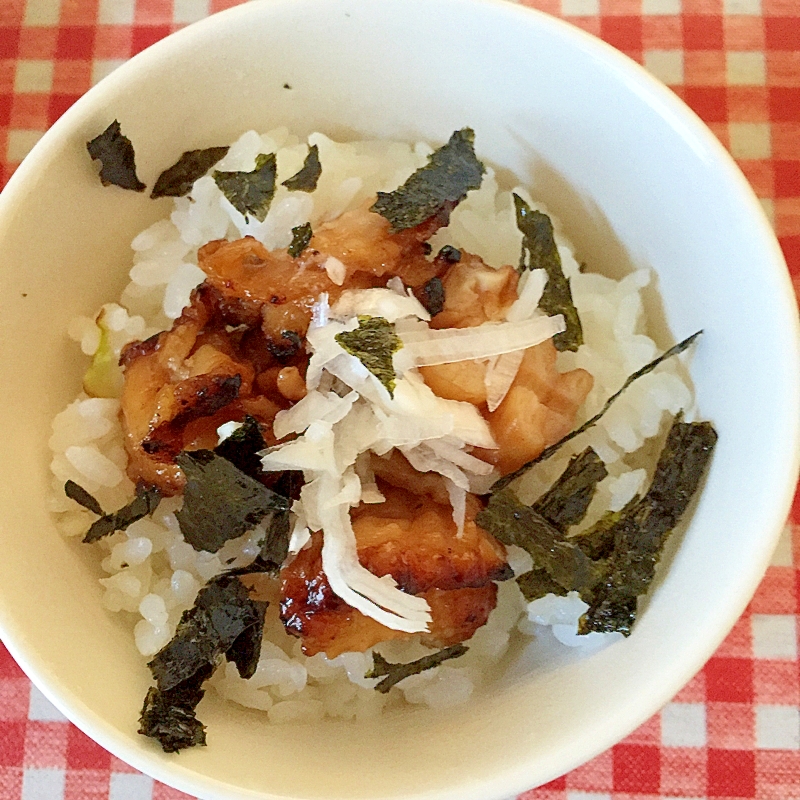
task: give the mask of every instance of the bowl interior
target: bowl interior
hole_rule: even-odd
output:
[[[180,32],[116,71],[65,114],[26,160],[0,199],[0,374],[6,392],[0,412],[3,456],[0,460],[0,633],[10,650],[49,697],[93,738],[129,763],[187,792],[211,798],[407,798],[497,800],[553,778],[608,747],[657,710],[698,669],[732,625],[757,585],[786,514],[797,468],[797,322],[793,298],[778,247],[747,184],[709,133],[672,95],[613,50],[562,23],[510,4],[480,0],[269,0],[247,4]],[[257,714],[206,698],[199,714],[209,727],[209,747],[168,757],[135,731],[149,676],[125,626],[102,608],[93,560],[57,534],[45,507],[50,485],[47,443],[51,419],[79,390],[82,358],[65,334],[68,321],[119,295],[130,263],[129,240],[148,223],[168,212],[166,202],[100,185],[84,145],[116,117],[136,146],[139,175],[148,184],[183,151],[232,141],[241,131],[285,125],[303,135],[317,129],[335,137],[387,137],[440,142],[464,124],[475,128],[479,156],[519,177],[562,218],[582,258],[595,270],[617,276],[642,265],[654,268],[664,311],[658,333],[663,343],[705,329],[691,368],[701,411],[721,433],[708,482],[683,541],[632,637],[587,659],[539,657],[524,652],[497,689],[449,712],[401,712],[373,722],[270,726]]]

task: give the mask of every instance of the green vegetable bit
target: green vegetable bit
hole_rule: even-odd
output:
[[[554,444],[546,448],[535,458],[524,464],[516,470],[500,478],[492,487],[492,491],[498,491],[503,489],[534,466],[555,454],[562,446],[587,430],[599,421],[618,398],[632,383],[651,372],[664,361],[685,351],[701,334],[702,330],[696,332],[668,350],[629,376],[618,391],[609,397],[599,412],[576,429],[567,434]]]
[[[480,187],[485,169],[482,163],[476,159],[474,148],[474,131],[468,127],[453,133],[448,142],[429,156],[428,164],[414,172],[401,187],[390,193],[378,192],[378,199],[370,210],[380,214],[389,221],[394,232],[416,227],[438,213],[447,213],[464,198],[469,191]]]
[[[288,254],[293,258],[299,257],[309,244],[313,234],[311,225],[309,222],[292,228],[292,240],[288,248]]]
[[[159,176],[151,193],[151,198],[172,197],[182,197],[190,192],[195,181],[206,174],[208,170],[223,158],[229,150],[229,146],[222,146],[184,152],[176,163],[163,172]]]
[[[233,171],[235,172],[213,171],[213,177],[218,187],[233,206],[246,218],[251,215],[261,222],[265,220],[275,193],[276,175],[276,154],[259,154],[256,159],[255,169],[250,172]]]
[[[227,459],[209,450],[183,451],[175,459],[186,476],[183,507],[176,514],[184,539],[197,550],[217,552],[226,541],[237,537],[252,529],[268,516],[288,512],[291,502],[243,472]]]
[[[519,268],[521,272],[530,269],[545,269],[548,279],[538,306],[548,315],[563,314],[567,330],[554,336],[553,341],[557,350],[562,351],[568,350],[575,351],[583,344],[583,332],[577,310],[572,299],[570,283],[563,272],[561,260],[555,241],[552,223],[548,216],[536,210],[532,210],[522,198],[513,194],[517,226],[523,235],[521,256]]]
[[[365,674],[365,678],[384,678],[374,688],[378,691],[385,694],[395,685],[406,678],[438,666],[445,661],[462,656],[469,650],[464,644],[457,644],[408,663],[390,663],[378,653],[373,652],[373,668]]]
[[[115,119],[105,131],[87,143],[87,149],[92,159],[101,161],[100,179],[103,186],[115,185],[121,188],[143,193],[147,186],[139,180],[136,174],[135,155],[132,143],[121,131],[120,123]]]
[[[393,354],[402,348],[402,342],[395,332],[394,326],[382,317],[360,316],[359,327],[354,330],[337,334],[334,339],[349,353],[359,359],[366,368],[375,375],[393,397],[396,375],[392,360]]]
[[[304,161],[302,168],[293,176],[281,184],[291,191],[297,191],[312,192],[317,188],[317,184],[322,170],[319,158],[319,151],[317,145],[312,145]]]
[[[705,472],[717,440],[717,435],[710,422],[685,423],[679,414],[671,427],[658,461],[650,487],[644,497],[630,504],[610,527],[614,542],[607,575],[595,592],[589,608],[580,621],[578,633],[617,631],[629,636],[636,614],[637,597],[645,593],[652,579],[665,542],[679,521],[697,490]]]

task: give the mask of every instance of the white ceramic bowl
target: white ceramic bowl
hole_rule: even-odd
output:
[[[797,472],[798,434],[797,321],[793,296],[777,244],[748,185],[713,136],[673,95],[623,56],[575,28],[525,8],[489,0],[267,0],[235,8],[173,35],[121,67],[66,112],[30,154],[0,197],[0,431],[0,635],[38,687],[77,725],[117,756],[168,784],[206,798],[268,798],[497,800],[553,778],[612,745],[652,714],[698,670],[731,627],[757,586],[787,511]],[[207,698],[201,716],[208,725],[210,746],[170,756],[135,731],[149,677],[125,627],[102,608],[94,568],[79,547],[60,539],[44,507],[49,485],[47,441],[51,418],[78,392],[82,359],[65,335],[68,320],[118,295],[125,281],[131,237],[167,208],[139,194],[101,188],[84,144],[116,117],[136,145],[141,176],[148,184],[178,152],[233,140],[240,132],[286,124],[295,131],[439,141],[466,124],[476,129],[479,156],[516,174],[563,219],[585,261],[613,275],[640,265],[654,268],[664,307],[662,341],[705,329],[692,369],[702,414],[714,422],[721,436],[710,474],[687,533],[631,638],[588,659],[520,660],[491,693],[450,711],[394,713],[379,723],[326,723],[271,727],[256,714]]]

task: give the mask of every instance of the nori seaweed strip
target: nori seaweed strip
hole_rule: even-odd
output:
[[[254,417],[247,415],[242,425],[214,449],[214,453],[226,459],[248,476],[256,480],[263,474],[261,459],[257,454],[266,448],[266,443],[262,434],[260,425]]]
[[[199,670],[190,678],[168,691],[161,691],[156,687],[150,687],[144,701],[140,717],[138,733],[158,740],[164,752],[173,753],[189,747],[206,745],[205,726],[196,718],[195,709],[205,694],[202,683],[210,677],[214,668],[209,664]]]
[[[659,458],[650,487],[645,496],[630,506],[613,526],[614,546],[607,578],[595,591],[595,597],[579,623],[579,633],[617,631],[629,636],[635,618],[637,597],[645,593],[653,577],[664,543],[685,511],[696,491],[705,472],[718,436],[710,422],[686,423],[679,414],[672,425]]]
[[[526,473],[530,468],[552,456],[556,452],[565,444],[582,433],[595,424],[608,410],[614,402],[634,381],[650,373],[661,363],[667,359],[684,351],[701,335],[702,329],[680,342],[628,377],[620,389],[608,398],[600,411],[576,429],[572,431],[554,444],[546,448],[535,458],[524,464],[516,470],[500,478],[492,487],[492,492],[502,490],[519,477]]]
[[[263,627],[263,620],[268,602],[251,600],[247,589],[237,576],[224,574],[212,579],[199,592],[192,608],[183,613],[172,640],[159,651],[148,664],[160,692],[170,691],[209,665],[216,666],[221,656],[227,653],[247,629],[257,625]],[[241,654],[253,645],[248,644],[247,648],[238,648],[235,654],[242,661]]]
[[[535,568],[517,577],[516,581],[527,603],[550,594],[561,596],[566,596],[569,591],[556,582],[544,568]]]
[[[356,357],[384,386],[392,397],[396,379],[396,375],[391,356],[402,347],[402,342],[395,332],[394,326],[382,317],[360,316],[357,329],[336,334],[334,338],[348,353]]]
[[[293,258],[297,258],[307,247],[313,235],[311,224],[309,222],[292,228],[292,240],[287,250],[288,254]]]
[[[461,656],[469,650],[464,644],[456,644],[434,653],[408,663],[390,663],[378,653],[373,652],[373,668],[365,674],[365,678],[384,677],[374,688],[378,691],[385,694],[395,685],[406,678],[435,667],[447,660]]]
[[[318,180],[322,170],[319,158],[318,145],[312,145],[309,149],[309,151],[300,170],[293,176],[286,180],[281,184],[291,191],[296,191],[313,192],[317,187]]]
[[[504,544],[519,546],[531,555],[537,568],[544,569],[557,584],[567,591],[589,592],[603,576],[603,570],[577,546],[564,538],[562,533],[532,508],[522,503],[508,489],[491,495],[487,506],[476,515],[476,523]]]
[[[468,127],[453,133],[448,142],[429,156],[428,164],[414,172],[402,186],[390,193],[377,192],[377,200],[370,210],[383,216],[390,222],[393,232],[414,228],[442,211],[459,203],[469,191],[480,187],[485,168],[474,154],[474,131]]]
[[[64,485],[64,489],[66,496],[78,503],[85,508],[100,516],[104,516],[104,512],[98,501],[87,491],[78,484],[69,478]]]
[[[159,176],[151,193],[150,197],[154,199],[164,197],[182,197],[189,193],[195,181],[206,174],[208,170],[223,158],[229,150],[229,146],[222,146],[184,152],[176,163],[164,171]]]
[[[276,170],[276,154],[259,154],[256,159],[254,170],[250,172],[238,171],[213,171],[213,177],[218,187],[233,206],[246,218],[252,214],[260,223],[265,220],[275,192]]]
[[[121,188],[143,193],[147,186],[139,180],[136,174],[135,157],[134,149],[130,140],[122,134],[120,123],[115,119],[105,131],[87,143],[87,149],[92,159],[101,161],[101,167],[99,175],[101,182],[104,186],[115,185]]]
[[[593,448],[589,447],[581,453],[573,457],[565,470],[552,487],[535,502],[532,507],[557,530],[563,534],[567,532],[568,528],[579,523],[584,517],[595,492],[598,483],[606,477],[608,473],[604,463]]]
[[[235,664],[241,678],[250,679],[255,674],[260,657],[264,625],[264,615],[262,614],[256,623],[246,628],[234,641],[226,652],[226,658]]]
[[[157,489],[147,486],[141,482],[137,484],[134,498],[127,504],[115,512],[104,513],[97,500],[75,482],[68,479],[64,487],[66,495],[86,508],[101,516],[89,528],[82,541],[86,543],[92,543],[116,531],[123,531],[131,524],[155,511],[160,501],[160,495]]]
[[[553,337],[553,343],[558,351],[576,351],[583,342],[583,334],[580,319],[572,298],[570,283],[563,272],[561,260],[555,241],[552,223],[548,216],[536,210],[532,210],[524,200],[516,194],[513,194],[517,226],[523,235],[519,270],[523,272],[528,269],[545,269],[548,278],[538,306],[548,315],[563,314],[567,329]]]
[[[593,497],[598,483],[606,477],[608,473],[603,462],[590,446],[582,453],[573,457],[562,474],[549,490],[534,503],[532,508],[560,534],[558,540],[562,541],[568,529],[582,520]],[[568,594],[568,589],[552,577],[544,567],[536,566],[530,571],[518,577],[516,581],[528,602],[551,593],[562,596]],[[585,552],[581,542],[571,538],[568,543],[577,545]],[[588,585],[583,591],[588,592]]]
[[[217,552],[226,541],[237,537],[250,530],[271,513],[288,511],[291,503],[288,499],[274,492],[236,467],[227,459],[209,450],[198,450],[190,452],[181,452],[175,459],[186,476],[183,507],[176,514],[184,539],[196,549]]]

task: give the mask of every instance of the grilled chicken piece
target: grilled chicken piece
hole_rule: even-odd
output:
[[[428,248],[425,241],[449,219],[449,209],[413,229],[393,233],[387,220],[378,214],[368,211],[371,202],[363,207],[343,214],[335,220],[322,225],[314,233],[308,246],[298,258],[292,258],[286,250],[270,251],[255,239],[248,237],[232,242],[213,241],[201,248],[198,254],[199,267],[206,273],[208,282],[232,303],[244,303],[260,313],[263,332],[274,339],[279,338],[282,331],[292,330],[305,334],[311,318],[311,308],[322,293],[327,293],[333,303],[343,291],[343,282],[350,290],[384,285],[390,276],[400,276],[407,285],[422,285],[442,269],[425,258]],[[329,257],[339,262],[345,272],[332,280],[326,267]]]
[[[359,560],[365,567],[378,576],[390,574],[404,591],[425,597],[431,606],[432,618],[428,640],[439,645],[451,644],[469,639],[486,621],[496,602],[496,581],[511,577],[503,546],[473,522],[480,505],[476,498],[469,499],[463,537],[458,536],[450,508],[402,490],[382,485],[381,490],[387,498],[386,503],[360,506],[352,512]],[[287,630],[303,639],[303,649],[308,655],[323,651],[330,657],[351,650],[362,651],[379,642],[411,635],[387,628],[348,605],[334,594],[322,569],[322,534],[316,533],[309,544],[281,573],[281,617]]]
[[[344,652],[363,651],[377,643],[394,639],[409,638],[414,635],[386,627],[347,604],[333,593],[323,572],[321,557],[322,535],[316,532],[309,547],[299,553],[290,566],[281,572],[281,616],[287,631],[303,639],[303,652],[310,656],[323,651],[330,659]],[[447,590],[433,588],[421,593],[431,607],[432,621],[425,641],[434,646],[445,646],[467,640],[485,623],[497,603],[497,585],[490,582],[482,586]]]
[[[129,460],[128,473],[132,480],[157,487],[165,497],[177,493],[183,489],[184,479],[173,458],[182,450],[216,446],[216,427],[230,420],[241,421],[248,413],[264,424],[266,433],[271,432],[271,423],[280,406],[263,395],[252,394],[256,372],[253,364],[236,351],[236,337],[227,332],[218,303],[219,297],[213,288],[203,285],[193,294],[192,301],[171,329],[143,342],[132,343],[124,349],[121,358],[125,377],[121,401],[121,418]],[[230,322],[230,308],[225,313]]]

